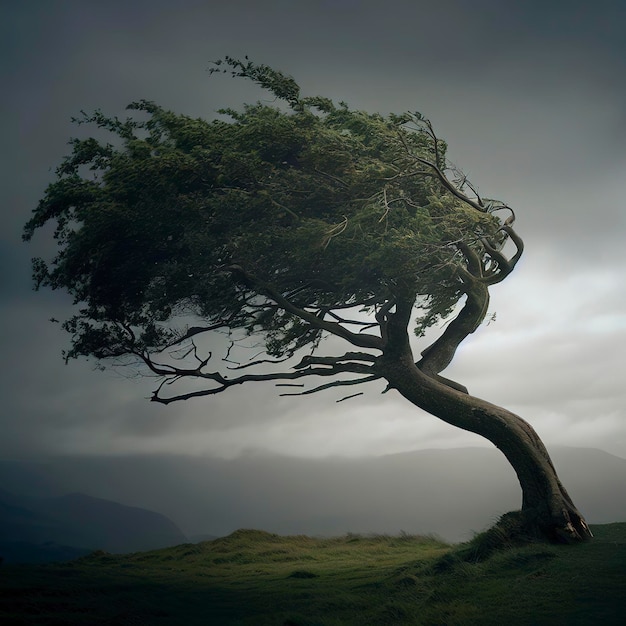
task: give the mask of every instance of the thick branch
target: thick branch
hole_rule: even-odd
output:
[[[328,365],[333,366],[336,364],[348,361],[363,361],[373,363],[376,361],[377,357],[368,353],[358,352],[348,352],[341,356],[324,356],[308,355],[304,356],[300,362],[294,366],[294,369],[300,369],[314,365]]]
[[[427,375],[455,388],[465,388],[437,375],[451,363],[458,347],[466,337],[477,329],[487,313],[489,302],[489,294],[487,286],[478,280],[474,280],[467,290],[467,299],[462,309],[454,320],[450,322],[441,336],[432,344],[422,352],[422,359],[415,365]]]
[[[459,242],[458,247],[463,254],[467,262],[467,269],[472,276],[479,278],[483,276],[483,265],[479,256],[469,245],[464,242]]]
[[[439,383],[436,379],[426,375],[413,365],[411,352],[407,351],[403,356],[386,360],[384,354],[379,364],[380,372],[399,393],[416,406],[450,424],[486,438],[502,451],[516,472],[522,491],[522,513],[530,530],[539,530],[554,541],[579,541],[592,537],[584,519],[576,509],[566,491],[561,484],[545,447],[532,427],[518,416],[478,398],[459,393]]]
[[[507,259],[502,253],[494,249],[490,244],[483,242],[486,251],[498,265],[498,271],[489,276],[485,276],[483,280],[486,284],[491,285],[499,283],[511,273],[522,256],[524,249],[524,244],[522,239],[514,230],[510,225],[505,223],[500,229],[505,232],[516,247],[516,252],[511,259]]]
[[[362,333],[357,334],[348,330],[338,323],[325,320],[315,314],[298,307],[268,284],[246,272],[242,267],[236,265],[225,268],[241,276],[246,283],[255,287],[259,292],[267,296],[288,313],[295,315],[315,328],[326,331],[347,341],[358,347],[380,349],[382,345],[382,339],[374,335]]]

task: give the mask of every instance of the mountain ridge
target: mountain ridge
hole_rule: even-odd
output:
[[[401,530],[416,534],[436,533],[450,541],[464,541],[493,523],[502,513],[519,508],[522,498],[515,474],[503,455],[495,448],[475,447],[452,449],[432,449],[365,458],[298,459],[294,457],[256,454],[230,460],[172,455],[60,458],[18,465],[0,461],[0,484],[9,487],[8,476],[22,493],[54,493],[80,491],[128,505],[159,511],[175,522],[187,536],[204,535],[223,536],[240,527],[253,527],[280,534],[340,535],[347,532],[395,534]],[[606,523],[626,519],[626,502],[620,496],[626,479],[626,460],[595,448],[551,448],[552,457],[563,482],[589,523]]]
[[[97,549],[115,553],[135,552],[161,548],[184,543],[187,539],[171,520],[159,513],[138,507],[131,507],[109,500],[94,497],[81,493],[74,493],[46,498],[18,495],[2,489],[0,493],[0,552],[8,562],[42,562],[67,558],[73,558]]]

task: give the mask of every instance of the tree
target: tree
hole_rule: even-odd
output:
[[[465,387],[442,376],[462,341],[477,329],[487,314],[490,287],[508,277],[523,253],[523,242],[515,229],[515,212],[506,204],[480,196],[470,182],[446,161],[446,145],[419,112],[385,116],[354,110],[321,97],[302,97],[295,80],[266,66],[227,57],[212,69],[251,80],[273,93],[279,105],[259,103],[221,111],[222,117],[209,121],[177,115],[145,100],[130,105],[131,117],[123,120],[97,112],[77,120],[110,133],[114,144],[91,138],[71,140],[72,148],[24,229],[25,240],[51,220],[56,224],[57,254],[50,262],[34,259],[35,284],[72,293],[78,312],[62,324],[73,338],[65,359],[82,357],[140,363],[161,380],[150,399],[161,404],[213,395],[252,381],[272,381],[291,388],[290,394],[307,394],[338,386],[349,388],[382,379],[411,403],[450,424],[484,436],[502,451],[518,475],[523,494],[521,518],[525,526],[555,541],[579,542],[592,534],[560,482],[545,447],[532,427],[518,416],[469,394]],[[416,359],[410,345],[411,329],[420,337],[428,328],[453,315],[440,336]],[[233,355],[244,337],[262,337],[264,352],[235,362]],[[217,333],[229,339],[220,365],[203,339]],[[321,352],[330,336],[344,344],[344,353]]]

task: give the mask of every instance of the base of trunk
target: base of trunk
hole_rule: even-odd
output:
[[[458,390],[421,371],[413,362],[413,356],[407,341],[404,351],[388,356],[379,363],[381,373],[393,388],[416,406],[452,425],[477,434],[487,439],[501,451],[514,469],[522,490],[522,510],[513,517],[507,516],[493,530],[497,536],[504,529],[503,538],[540,538],[555,543],[574,543],[589,540],[593,536],[583,517],[576,508],[559,478],[545,446],[532,426],[520,417],[503,408]]]
[[[520,522],[529,532],[535,532],[553,543],[575,543],[591,539],[593,535],[585,520],[571,502],[562,501],[548,509],[544,508],[523,510],[519,512],[521,517]]]
[[[588,540],[593,536],[585,521],[579,515],[568,513],[556,517],[545,514],[541,515],[536,511],[512,511],[501,516],[494,526],[476,536],[459,554],[462,560],[474,562],[481,561],[487,558],[494,552],[504,549],[536,543],[575,543]]]

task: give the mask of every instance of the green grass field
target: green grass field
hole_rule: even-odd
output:
[[[473,547],[448,545],[433,538],[348,535],[340,538],[319,539],[302,536],[285,537],[252,530],[241,530],[215,541],[129,555],[94,554],[72,562],[46,565],[0,565],[0,624],[73,625],[219,625],[223,624],[323,626],[342,625],[416,625],[607,624],[626,624],[626,523],[594,526],[595,540],[582,545],[558,546],[539,543],[502,549],[477,563]]]

